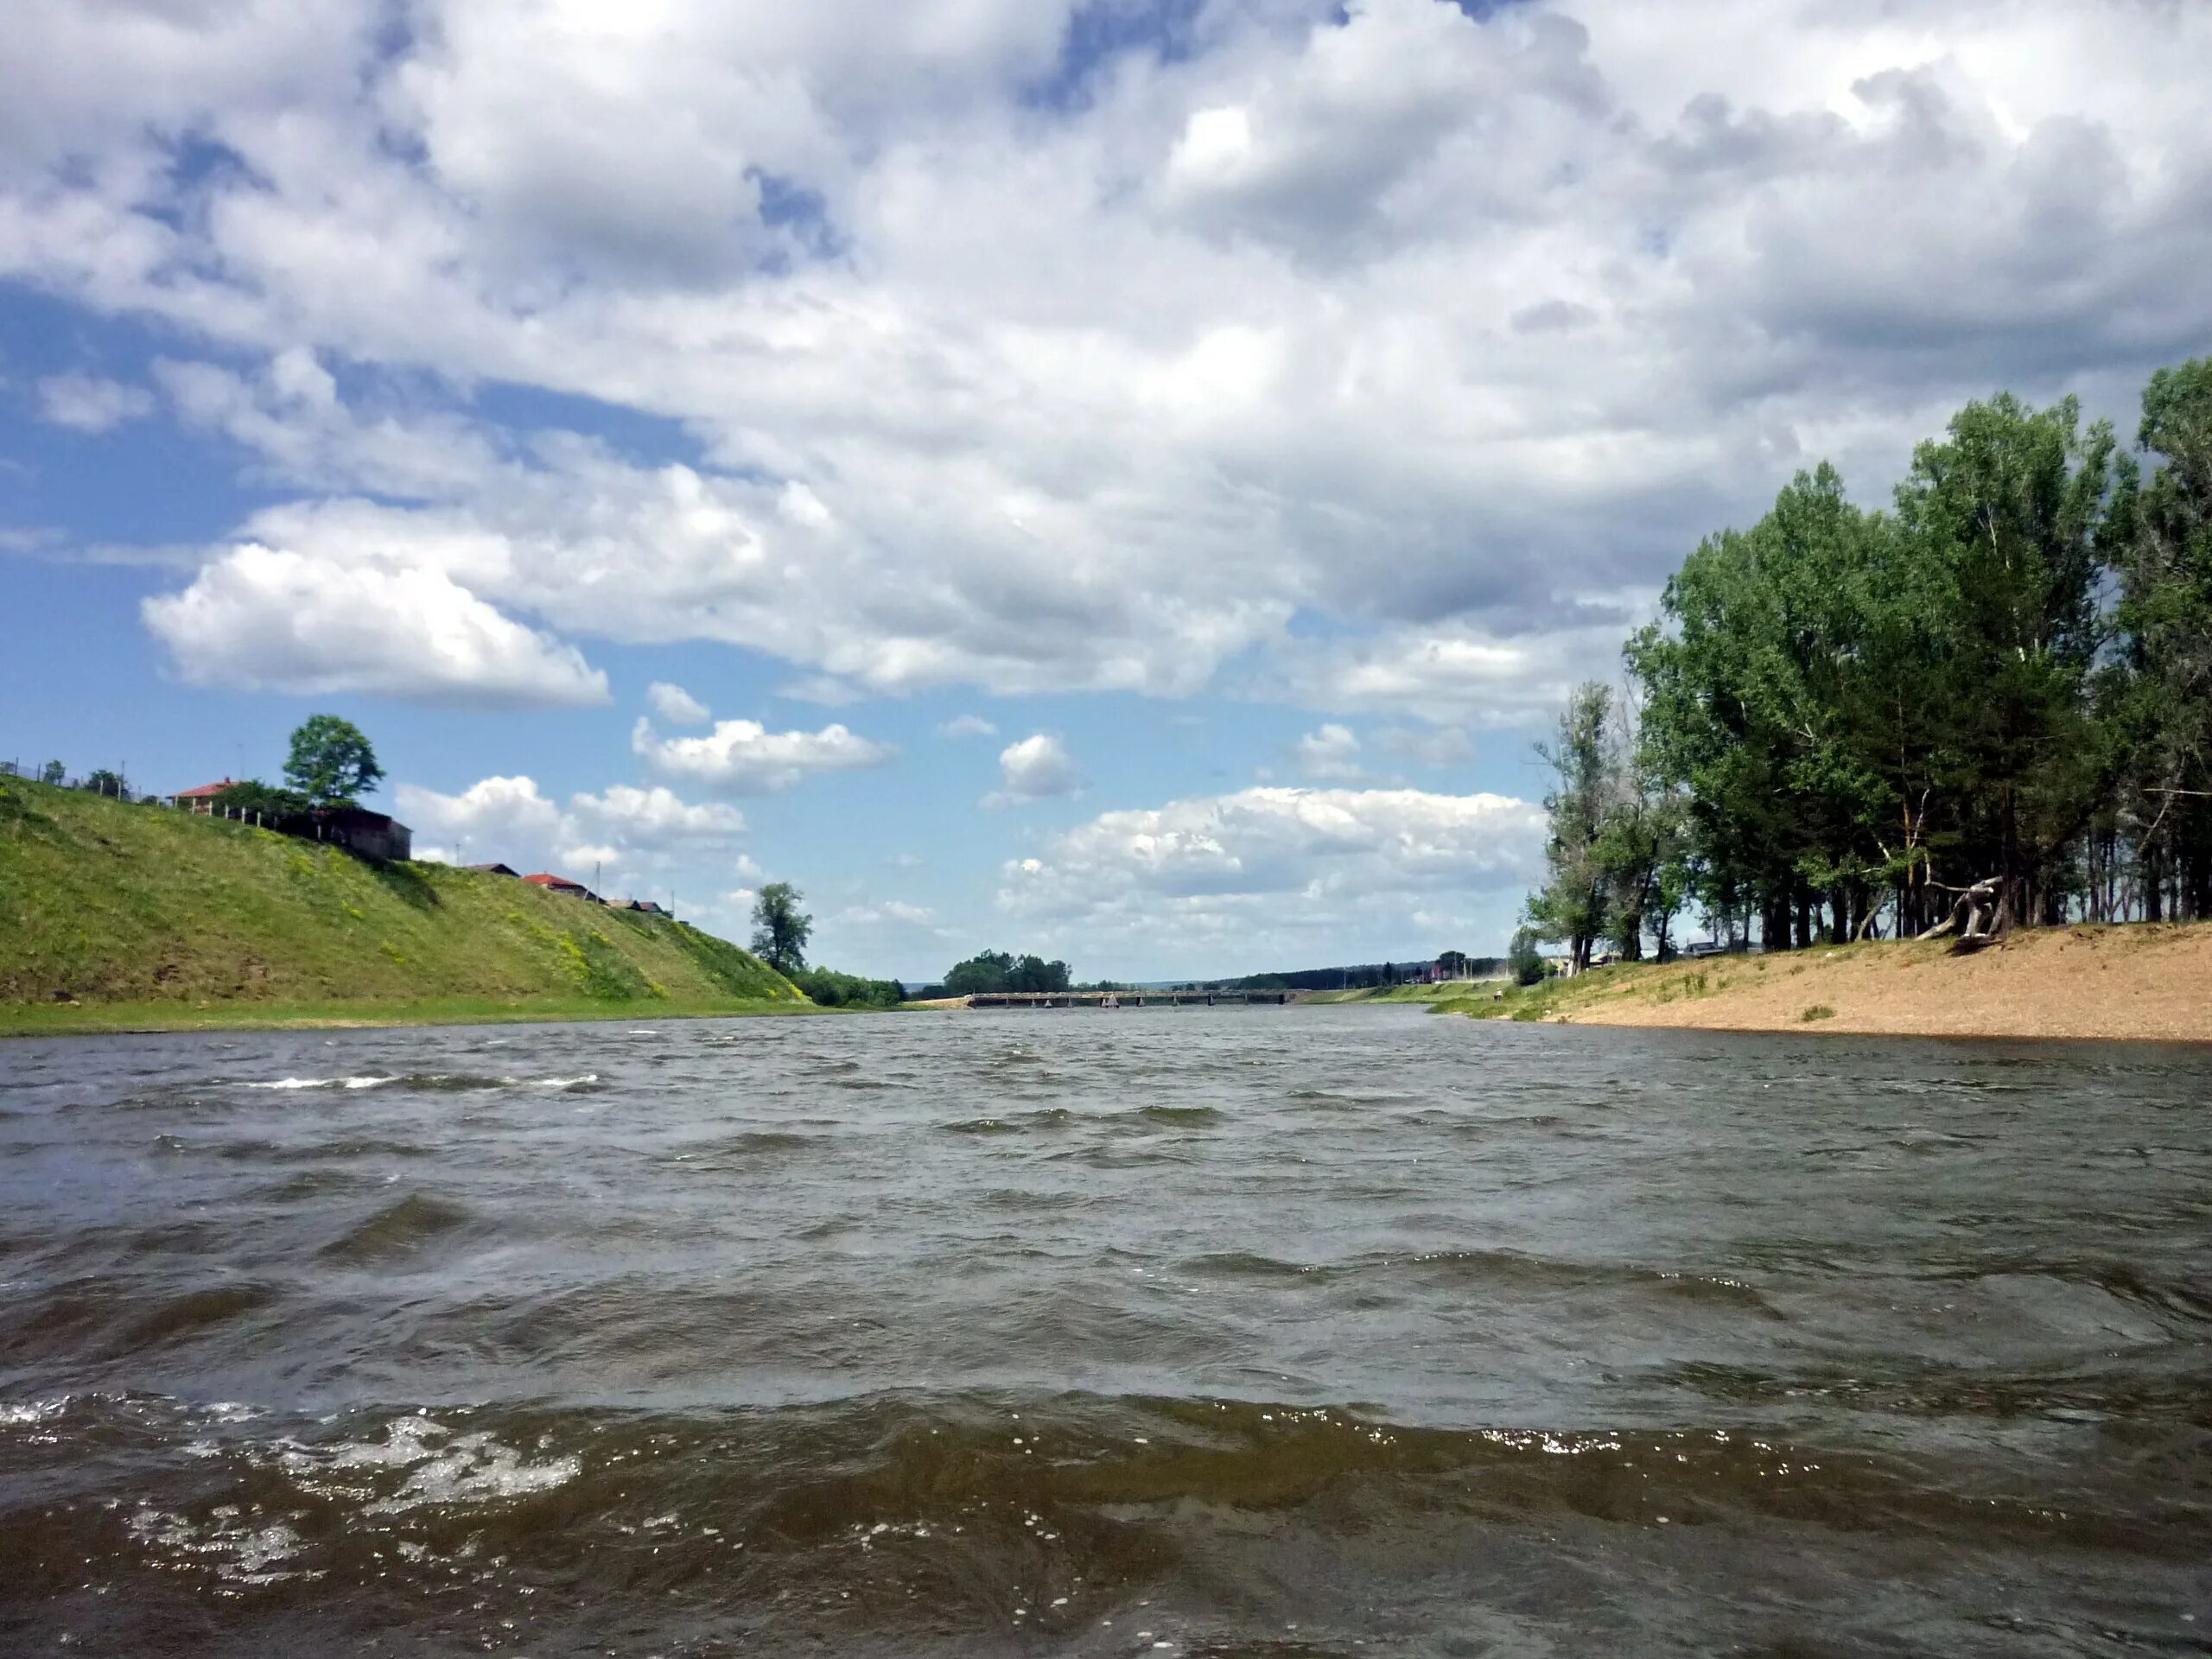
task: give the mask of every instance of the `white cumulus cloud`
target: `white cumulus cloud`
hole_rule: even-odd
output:
[[[1084,787],[1085,782],[1058,735],[1038,733],[1008,746],[1000,755],[1001,786],[983,799],[986,806],[1004,806],[1071,794]]]
[[[526,873],[542,868],[588,882],[596,866],[604,891],[619,893],[633,886],[662,887],[672,873],[709,863],[719,873],[757,879],[760,867],[732,845],[747,828],[742,813],[727,804],[688,804],[664,787],[610,786],[597,793],[576,791],[563,804],[543,794],[534,779],[518,775],[485,778],[457,794],[445,794],[417,785],[402,784],[395,790],[396,813],[417,832],[418,855],[450,862],[505,862]]]
[[[607,702],[607,679],[572,647],[513,620],[436,569],[345,564],[250,543],[207,564],[184,591],[145,600],[142,614],[188,683],[309,694],[377,693],[415,700],[494,706],[555,706]]]
[[[746,720],[718,721],[709,735],[662,738],[642,716],[632,730],[632,747],[655,772],[671,777],[687,779],[719,791],[740,794],[774,792],[787,789],[808,776],[830,772],[869,768],[886,765],[897,753],[893,747],[856,735],[840,723],[811,733],[798,730],[772,733],[759,722]]]
[[[676,724],[702,724],[710,719],[710,709],[681,687],[669,683],[656,682],[648,686],[647,697],[653,709],[663,719]]]

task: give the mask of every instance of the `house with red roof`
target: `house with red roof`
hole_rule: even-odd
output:
[[[223,780],[182,791],[164,798],[165,804],[174,807],[184,808],[203,815],[212,812],[214,799],[235,785],[234,781],[226,777]]]
[[[521,878],[525,883],[538,887],[547,891],[588,900],[594,896],[582,884],[550,873],[535,873]]]

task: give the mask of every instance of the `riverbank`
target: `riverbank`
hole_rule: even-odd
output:
[[[518,1001],[485,998],[451,997],[421,1001],[285,1002],[232,1001],[193,1005],[165,1001],[102,1003],[0,1004],[0,1038],[209,1031],[346,1029],[599,1021],[652,1026],[662,1021],[775,1015],[808,1015],[841,1012],[787,999],[747,998],[720,1001],[605,1001],[585,997],[546,997]]]
[[[2026,931],[1980,952],[1955,956],[1949,943],[1879,942],[1783,953],[1611,967],[1580,977],[1439,1007],[1482,1017],[1631,1027],[1987,1038],[2052,1038],[2212,1042],[2212,924],[2148,925]]]

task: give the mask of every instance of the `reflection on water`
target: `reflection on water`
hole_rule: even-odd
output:
[[[2212,1056],[2190,1050],[1752,1038],[1486,1025],[1391,1008],[985,1014],[607,1027],[132,1039],[0,1046],[0,1651],[744,1654],[2116,1654],[2212,1651]]]

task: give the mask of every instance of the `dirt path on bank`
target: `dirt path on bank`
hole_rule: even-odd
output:
[[[1885,943],[1605,970],[1557,989],[1547,1015],[1575,1023],[1744,1030],[1796,1030],[1884,1034],[2212,1041],[2212,924],[2185,926],[2139,925],[2029,931],[1972,955],[1953,956],[1947,943]]]

